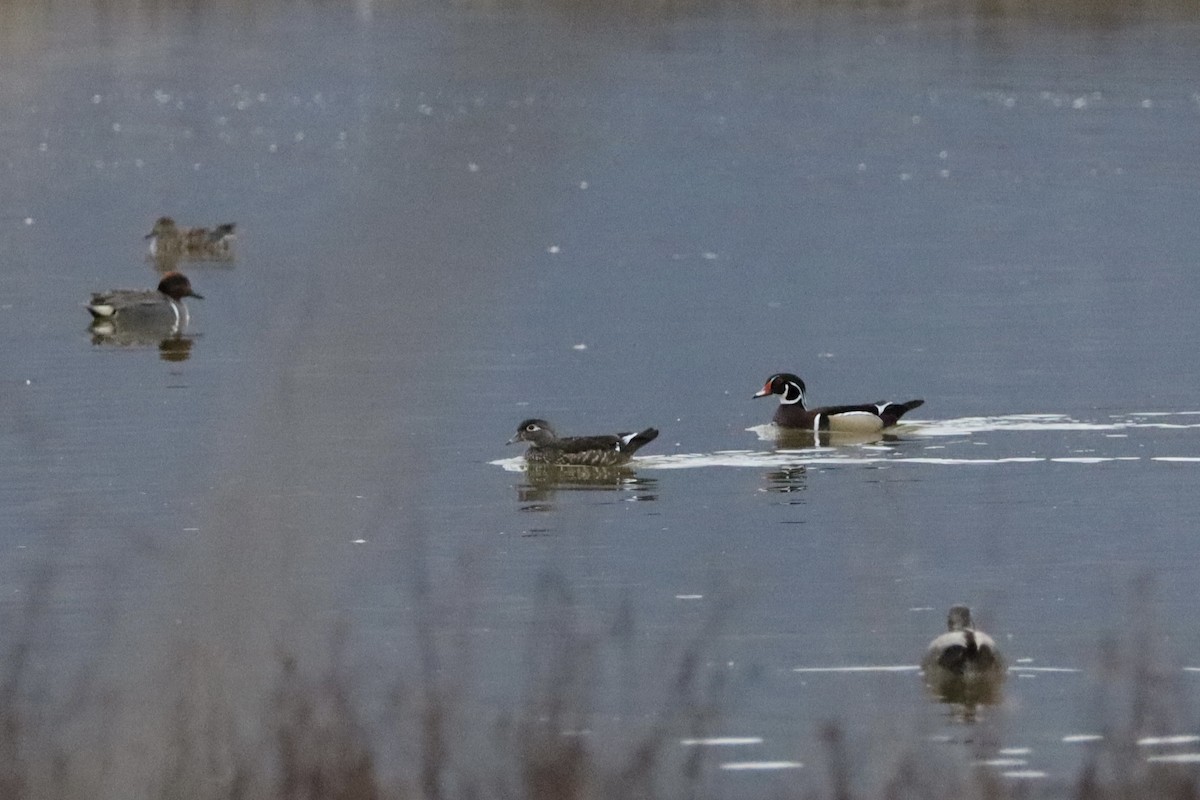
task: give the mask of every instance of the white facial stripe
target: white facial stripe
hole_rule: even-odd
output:
[[[624,436],[620,437],[621,447],[629,446],[630,442],[639,434],[635,433],[631,433]]]
[[[803,401],[803,392],[797,384],[789,382],[785,384],[785,390],[780,396],[780,404],[794,404]]]
[[[876,406],[879,415],[882,415],[885,411],[892,403],[887,402],[876,404]]]

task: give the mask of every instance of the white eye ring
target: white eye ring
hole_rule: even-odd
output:
[[[525,429],[528,432],[535,432],[541,429],[537,424],[528,424]]]

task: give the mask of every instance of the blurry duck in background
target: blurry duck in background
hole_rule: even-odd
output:
[[[159,263],[177,261],[181,259],[194,260],[228,260],[232,258],[232,244],[236,236],[236,223],[224,223],[210,229],[204,227],[180,228],[170,216],[164,216],[157,219],[150,233],[143,237],[149,241],[149,256]]]
[[[947,632],[935,638],[928,647],[921,663],[926,683],[935,694],[947,702],[970,704],[999,702],[1001,688],[1006,676],[1006,665],[992,637],[973,626],[970,609],[964,605],[955,605],[948,611]]]

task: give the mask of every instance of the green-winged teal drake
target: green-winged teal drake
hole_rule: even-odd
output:
[[[530,464],[569,466],[612,467],[627,464],[637,450],[657,437],[660,432],[654,428],[648,428],[639,432],[610,435],[559,437],[549,423],[544,420],[535,418],[522,421],[508,444],[524,441],[531,443],[524,456]]]
[[[107,320],[120,325],[158,327],[177,329],[186,326],[189,318],[187,307],[182,300],[186,297],[204,298],[193,290],[188,278],[181,273],[172,271],[163,276],[155,290],[118,290],[94,293],[86,308],[96,320]]]
[[[805,404],[805,383],[797,376],[790,373],[776,373],[768,378],[762,389],[752,396],[756,398],[779,394],[779,405],[773,417],[774,423],[781,428],[805,430],[813,433],[838,432],[870,434],[895,425],[905,413],[922,405],[924,400],[916,399],[902,403],[888,402],[854,405],[831,406],[808,409]]]

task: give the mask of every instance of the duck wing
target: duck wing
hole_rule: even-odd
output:
[[[126,309],[153,306],[162,302],[162,294],[156,291],[130,290],[113,290],[106,292],[93,293],[90,301],[86,306],[89,312],[96,318],[113,316]]]
[[[598,435],[592,436],[564,437],[555,442],[555,447],[559,449],[565,454],[573,454],[591,451],[603,451],[620,452],[622,440],[616,435]]]

